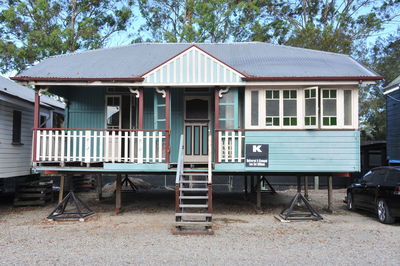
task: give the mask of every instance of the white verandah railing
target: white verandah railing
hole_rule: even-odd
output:
[[[169,131],[164,130],[118,130],[96,129],[36,129],[36,143],[33,156],[35,162],[76,162],[93,163],[97,162],[140,163],[162,163],[166,161],[166,139]]]
[[[241,130],[226,130],[222,129],[216,131],[218,135],[218,158],[217,163],[225,163],[244,162],[245,157],[244,154],[245,135],[245,131]]]

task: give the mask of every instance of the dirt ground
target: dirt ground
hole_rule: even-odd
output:
[[[389,225],[380,224],[373,215],[361,211],[353,212],[346,211],[343,201],[345,190],[334,190],[334,214],[329,214],[324,209],[327,204],[327,191],[310,191],[311,203],[324,216],[324,221],[316,221],[283,223],[274,218],[287,205],[296,191],[282,191],[275,195],[263,194],[263,208],[261,213],[256,211],[253,197],[246,201],[241,193],[214,193],[214,235],[177,236],[171,233],[174,219],[174,191],[151,190],[134,193],[123,193],[124,211],[117,215],[114,211],[114,202],[112,196],[99,202],[91,195],[80,195],[97,214],[84,222],[50,222],[45,218],[56,204],[40,207],[12,208],[11,203],[6,201],[0,202],[0,265],[48,265],[52,264],[69,265],[83,264],[100,265],[123,264],[158,265],[162,264],[175,265],[284,265],[352,265],[356,264],[391,265],[398,265],[400,258],[399,247],[400,223]]]

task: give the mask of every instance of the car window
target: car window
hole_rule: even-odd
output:
[[[386,181],[385,184],[389,185],[393,185],[393,186],[398,184],[399,182],[400,184],[400,171],[391,169],[386,177]]]
[[[373,173],[372,171],[368,171],[370,172],[366,173],[362,179],[364,182],[371,182],[372,180]]]
[[[372,183],[379,184],[385,183],[384,182],[386,174],[388,171],[388,169],[380,169],[373,171]]]

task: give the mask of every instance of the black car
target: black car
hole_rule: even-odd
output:
[[[346,200],[348,209],[353,210],[357,208],[367,210],[376,213],[380,222],[387,224],[395,222],[395,218],[400,218],[400,167],[380,167],[372,169],[359,180],[348,187]]]

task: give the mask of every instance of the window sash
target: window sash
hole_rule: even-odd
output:
[[[339,127],[340,123],[339,124],[338,113],[340,109],[338,105],[339,101],[338,102],[339,90],[337,89],[322,89],[321,106],[321,110],[320,114],[321,120],[321,128],[328,127]],[[328,114],[325,112],[327,109],[328,102],[333,102],[334,104],[334,113],[336,114]]]

